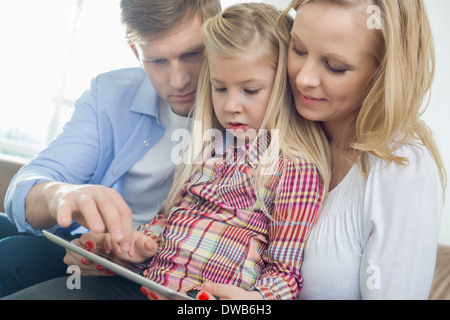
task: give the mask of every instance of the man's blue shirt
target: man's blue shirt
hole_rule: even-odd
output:
[[[41,152],[28,164],[23,167],[12,180],[5,198],[5,208],[9,217],[16,225],[20,231],[28,231],[38,235],[42,233],[30,226],[25,220],[25,198],[32,187],[43,182],[56,181],[72,184],[95,184],[113,188],[120,192],[122,177],[162,136],[165,129],[159,122],[158,111],[159,98],[152,86],[148,77],[141,68],[129,68],[102,74],[92,80],[90,90],[86,91],[75,103],[75,109],[71,119],[65,125],[61,133]]]

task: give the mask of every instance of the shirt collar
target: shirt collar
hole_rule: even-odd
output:
[[[219,140],[214,147],[214,152],[216,155],[220,155],[225,158],[224,156],[225,154],[227,159],[236,159],[240,163],[245,163],[253,167],[257,167],[261,157],[266,151],[271,140],[270,135],[266,132],[257,136],[254,140],[245,145],[240,146],[236,146],[234,142],[234,136],[230,133],[226,131],[225,137]]]
[[[158,115],[159,97],[153,87],[148,76],[146,76],[139,89],[131,106],[130,111],[145,114],[154,117],[158,119]]]

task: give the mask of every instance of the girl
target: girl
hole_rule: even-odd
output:
[[[271,6],[260,4],[242,4],[231,7],[202,26],[206,49],[206,61],[199,82],[199,93],[194,116],[194,127],[188,152],[178,169],[175,181],[161,213],[149,225],[140,227],[139,231],[154,236],[160,243],[158,250],[145,272],[148,277],[181,292],[202,288],[203,282],[210,281],[236,285],[252,292],[252,298],[279,299],[294,299],[302,286],[302,278],[299,272],[306,238],[317,217],[323,193],[320,171],[327,176],[327,163],[322,161],[324,137],[312,122],[300,123],[301,119],[295,112],[288,88],[286,70],[286,47],[277,33],[276,24],[279,12]],[[286,36],[291,28],[291,21],[287,16],[279,25]],[[215,130],[216,143],[204,138],[211,136],[211,129]]]
[[[423,1],[417,0],[294,0],[284,14],[295,8],[296,14],[291,34],[288,67],[289,78],[297,109],[304,118],[319,122],[328,139],[332,169],[330,191],[324,202],[320,217],[309,238],[302,271],[305,280],[300,299],[427,299],[433,277],[446,178],[439,152],[428,128],[420,119],[423,104],[432,82],[434,70],[432,37]],[[240,289],[209,284],[206,289],[223,299],[246,294]]]
[[[229,8],[205,23],[202,30],[205,38],[206,60],[200,77],[191,143],[179,167],[171,190],[162,210],[149,224],[141,226],[134,234],[136,247],[129,253],[121,253],[119,247],[111,241],[110,235],[85,234],[80,238],[79,244],[117,255],[135,263],[143,263],[151,256],[150,251],[157,245],[155,256],[144,267],[146,277],[180,292],[203,289],[203,284],[210,281],[238,286],[247,291],[252,299],[295,299],[302,285],[301,267],[306,239],[318,216],[320,205],[329,181],[328,165],[324,157],[326,140],[316,124],[302,120],[296,112],[288,86],[286,68],[287,46],[277,33],[277,20],[280,14],[273,6],[259,4],[240,4]],[[91,290],[98,290],[98,295],[88,295],[99,300],[106,287],[91,285],[93,277],[85,277],[80,281]],[[280,32],[287,37],[292,27],[292,18],[286,17],[279,24]],[[45,298],[62,297],[46,287]],[[84,289],[65,293],[77,295],[87,293]],[[218,137],[214,142],[204,137]]]

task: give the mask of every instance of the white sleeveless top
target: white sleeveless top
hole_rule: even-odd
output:
[[[393,163],[389,165],[383,160],[370,156],[370,169],[368,179],[364,179],[355,165],[340,184],[326,197],[321,214],[316,225],[313,229],[306,245],[302,269],[303,287],[299,299],[338,299],[342,300],[359,299],[427,299],[433,278],[443,203],[443,195],[436,164],[427,150],[421,147],[406,145],[399,150],[397,154],[408,157],[410,164],[406,167]]]

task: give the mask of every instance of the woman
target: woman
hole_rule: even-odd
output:
[[[303,285],[299,299],[427,299],[434,271],[446,176],[438,150],[429,130],[419,118],[422,112],[421,108],[431,86],[434,73],[434,56],[431,32],[423,1],[419,0],[310,0],[295,0],[284,13],[293,8],[297,11],[291,35],[288,62],[289,79],[298,112],[304,118],[319,122],[329,141],[332,174],[329,192],[317,223],[311,233],[306,247],[302,269]],[[208,283],[204,285],[207,292],[223,298],[246,299],[246,292],[237,288]]]

